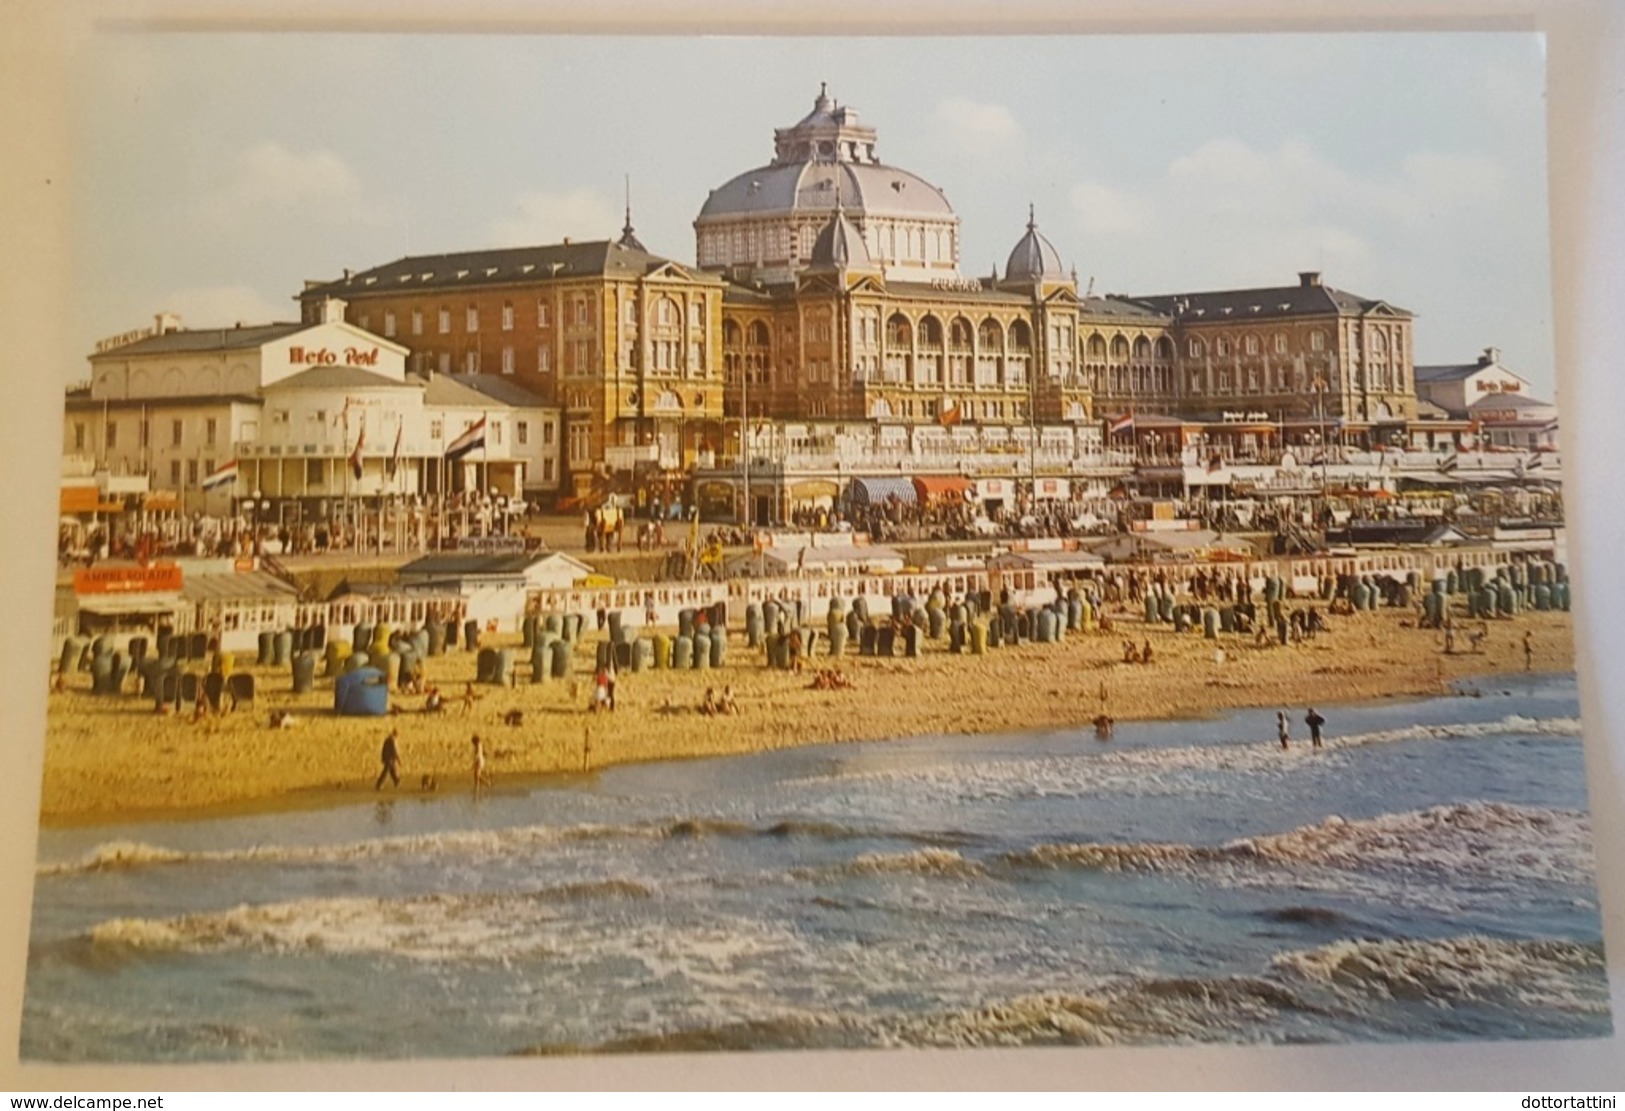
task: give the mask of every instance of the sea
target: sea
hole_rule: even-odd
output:
[[[1107,742],[1090,729],[809,747],[740,757],[655,763],[520,787],[392,794],[330,809],[41,833],[20,1049],[24,1060],[59,1062],[275,1061],[816,1048],[1437,1041],[1607,1036],[1611,1026],[1574,676],[1565,674],[1476,680],[1443,697],[1324,707],[1326,746],[1312,749],[1297,706],[1290,749],[1277,745],[1274,708],[1197,721],[1121,723]]]

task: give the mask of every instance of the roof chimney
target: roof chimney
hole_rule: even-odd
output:
[[[169,312],[161,312],[154,315],[155,323],[154,334],[160,336],[174,332],[179,331],[181,327],[181,321],[179,315]]]
[[[340,299],[329,297],[322,300],[319,307],[319,318],[318,323],[326,324],[343,322],[346,302]]]
[[[1501,352],[1499,348],[1491,346],[1485,348],[1478,361],[1480,366],[1488,366],[1498,364]]]
[[[1299,272],[1300,287],[1305,288],[1319,287],[1321,284],[1321,274],[1317,271],[1308,271],[1304,272]]]

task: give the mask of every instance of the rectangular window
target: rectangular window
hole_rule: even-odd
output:
[[[544,301],[538,301],[537,306],[537,326],[540,328],[545,328],[550,326],[550,306]]]
[[[689,304],[689,325],[693,328],[698,328],[702,326],[702,311],[700,303],[696,301]]]
[[[491,438],[493,446],[502,444],[502,435],[503,425],[499,422],[492,422],[490,426],[491,432]]]
[[[1274,336],[1274,349],[1276,354],[1286,354],[1288,350],[1288,343],[1287,336],[1283,333],[1279,333]]]
[[[624,313],[625,322],[630,325],[636,325],[638,319],[637,308],[635,301],[629,298],[624,305],[625,312]]]
[[[514,373],[515,368],[514,351],[512,347],[503,347],[501,354],[501,370],[503,374],[510,375]]]
[[[466,311],[465,318],[466,331],[471,333],[477,331],[479,327],[479,316],[477,307],[473,306],[469,306]]]
[[[215,469],[215,459],[211,457],[207,457],[203,460],[202,471],[204,475],[212,474]]]
[[[411,316],[411,329],[414,336],[421,335],[423,330],[423,315],[422,311],[418,309],[413,309]]]
[[[543,345],[538,348],[537,359],[537,369],[539,373],[550,373],[552,369],[551,362],[551,353],[550,346]]]
[[[319,487],[323,485],[324,479],[324,461],[319,459],[306,459],[306,485]]]
[[[198,462],[195,458],[186,461],[186,481],[188,486],[195,486],[198,482]]]
[[[273,409],[271,416],[271,422],[274,424],[286,424],[290,423],[290,412],[286,409]]]
[[[396,334],[396,314],[392,311],[386,311],[384,315],[384,331],[383,333],[386,338],[393,338]]]
[[[590,323],[588,312],[588,305],[586,299],[577,297],[574,302],[574,323],[577,325],[586,325]]]
[[[501,323],[502,330],[507,331],[513,330],[514,326],[514,309],[511,303],[505,303],[502,308]]]
[[[81,451],[85,449],[87,429],[83,422],[76,422],[74,425],[74,445],[76,451]]]
[[[471,375],[479,373],[479,353],[476,349],[465,352],[465,373]]]
[[[172,426],[171,445],[178,447],[183,445],[183,422],[178,419],[172,421]]]
[[[214,446],[216,442],[218,430],[218,423],[216,418],[211,417],[206,419],[205,424],[205,443],[209,446]]]
[[[443,422],[437,419],[430,422],[430,437],[431,441],[438,442],[443,438]]]
[[[449,309],[443,307],[439,310],[438,319],[438,330],[440,334],[447,334],[450,330],[450,323],[451,315]]]
[[[116,422],[109,421],[106,426],[106,448],[111,449],[115,448],[117,444],[117,434],[118,426]]]
[[[314,423],[325,426],[327,414],[325,410],[315,410],[312,415]]]
[[[553,481],[554,475],[554,461],[552,457],[548,457],[542,461],[543,475],[543,482],[549,482]]]
[[[543,442],[544,446],[549,446],[553,445],[555,437],[555,425],[550,421],[544,423],[543,428]]]
[[[450,374],[451,357],[449,352],[439,352],[437,361],[439,372],[443,374]]]
[[[170,485],[174,487],[179,487],[181,483],[182,471],[182,465],[180,460],[171,460],[170,465]]]
[[[516,441],[518,445],[523,446],[528,445],[529,440],[528,435],[528,422],[523,420],[516,421]]]

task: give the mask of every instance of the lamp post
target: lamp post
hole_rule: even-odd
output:
[[[261,490],[256,489],[252,492],[249,502],[251,517],[251,526],[253,541],[253,555],[257,558],[261,556],[263,551],[262,536],[263,522],[271,507],[270,500],[264,498]]]
[[[1330,445],[1327,439],[1325,422],[1324,401],[1328,386],[1324,377],[1317,375],[1312,384],[1312,389],[1316,396],[1321,454],[1322,484],[1322,497],[1326,498],[1328,487],[1327,470]]]

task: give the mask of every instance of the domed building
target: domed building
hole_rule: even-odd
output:
[[[710,193],[695,222],[697,260],[702,269],[722,272],[735,279],[772,285],[788,283],[810,262],[817,239],[839,204],[863,240],[866,250],[888,280],[926,281],[958,277],[959,219],[941,189],[910,172],[881,163],[876,153],[876,129],[860,124],[855,109],[835,103],[822,85],[811,112],[790,128],[775,129],[775,156],[769,164],[741,173]]]

